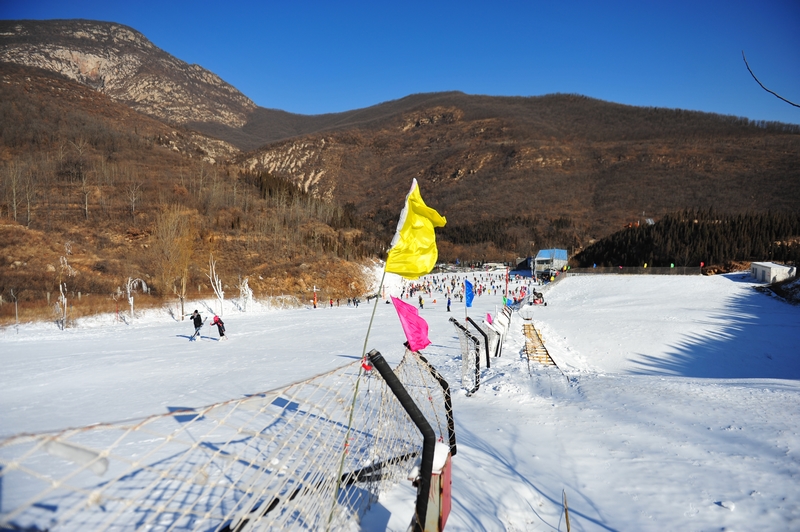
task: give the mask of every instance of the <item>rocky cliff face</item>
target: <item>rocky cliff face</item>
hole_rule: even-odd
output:
[[[306,192],[310,192],[316,196],[326,197],[333,193],[334,185],[323,193],[319,188],[320,179],[329,172],[328,167],[331,163],[331,142],[327,142],[323,136],[312,140],[288,141],[276,144],[269,149],[258,151],[240,161],[244,168],[252,172],[264,171],[284,177]]]
[[[187,64],[156,47],[140,33],[126,26],[114,23],[74,20],[52,20],[48,21],[0,21],[0,61],[42,68],[59,73],[105,94],[140,111],[171,123],[209,122],[239,128],[247,122],[247,114],[256,108],[254,103],[232,86],[214,74],[197,65]]]
[[[655,217],[696,205],[734,212],[797,209],[799,136],[796,126],[765,127],[714,115],[627,107],[568,96],[534,98],[523,100],[453,95],[449,102],[441,101],[342,130],[326,131],[272,143],[235,158],[239,165],[251,171],[264,171],[291,181],[314,196],[353,203],[359,212],[381,222],[398,213],[412,178],[418,179],[427,203],[443,212],[454,225],[515,215],[539,217],[576,228],[575,246],[615,231],[643,210]]]

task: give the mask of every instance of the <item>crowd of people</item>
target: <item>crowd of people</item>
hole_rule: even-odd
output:
[[[505,272],[472,272],[465,274],[437,274],[425,276],[416,281],[404,281],[401,290],[400,299],[417,299],[418,308],[423,311],[426,297],[436,303],[439,296],[446,301],[447,312],[451,312],[451,306],[453,299],[463,304],[467,291],[466,281],[470,282],[475,297],[502,295],[503,304],[513,304],[523,300],[529,294],[538,294],[533,287],[536,279],[513,276],[507,279]],[[195,332],[189,337],[192,341],[200,338],[200,331],[205,322],[200,313],[196,310],[190,315]],[[226,339],[224,322],[215,314],[211,324],[217,326],[220,341]],[[358,307],[360,302],[359,298],[347,298],[347,307]],[[329,309],[342,304],[340,299],[328,298]],[[380,298],[379,294],[367,295],[367,302],[374,298]],[[314,308],[318,307],[314,298]]]
[[[435,302],[440,293],[447,303],[447,308],[449,312],[452,300],[463,302],[466,292],[465,279],[471,283],[475,297],[487,296],[500,296],[504,298],[504,303],[512,304],[521,301],[530,293],[535,282],[532,278],[513,276],[508,279],[509,284],[506,293],[506,274],[502,272],[476,272],[465,274],[439,274],[425,276],[416,281],[405,281],[399,299],[412,299],[417,298],[419,309],[424,309],[425,296]]]

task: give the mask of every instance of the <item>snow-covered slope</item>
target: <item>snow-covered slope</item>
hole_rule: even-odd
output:
[[[740,274],[714,277],[602,276],[570,277],[546,289],[547,306],[537,306],[533,315],[548,348],[565,372],[527,364],[523,356],[522,319],[515,313],[503,356],[482,372],[482,387],[472,398],[459,391],[453,397],[459,450],[453,462],[453,508],[445,530],[566,530],[561,511],[562,490],[568,496],[572,530],[800,530],[800,341],[800,309],[757,292]],[[103,316],[62,332],[47,324],[0,331],[0,438],[25,431],[39,431],[155,414],[176,406],[194,407],[279,387],[359,358],[373,305],[357,307],[286,310],[256,309],[245,314],[226,307],[224,318],[231,340],[218,343],[215,330],[204,329],[204,341],[188,342],[190,323],[171,321],[166,312],[146,314],[127,327]],[[464,320],[464,305],[453,300],[453,313],[446,313],[443,295],[433,293],[420,313],[429,323],[432,343],[424,353],[458,391],[461,355],[449,316]],[[415,498],[410,484],[383,495],[363,521],[363,530],[406,530]],[[392,361],[402,355],[403,334],[392,306],[380,301],[368,343]],[[496,310],[501,295],[477,297],[469,313],[474,319]],[[392,277],[389,292],[399,295],[400,283]]]

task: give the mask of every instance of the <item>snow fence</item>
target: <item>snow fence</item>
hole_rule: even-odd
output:
[[[407,478],[413,460],[421,455],[424,438],[380,374],[361,361],[286,387],[196,409],[182,409],[137,420],[89,426],[52,433],[17,435],[0,442],[0,528],[32,530],[266,530],[352,530],[380,492]],[[435,432],[436,439],[447,443],[455,455],[455,438],[449,391],[440,375],[421,355],[408,351],[393,372]]]

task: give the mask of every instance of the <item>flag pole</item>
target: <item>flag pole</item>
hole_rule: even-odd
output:
[[[377,306],[379,297],[376,297],[375,304],[373,308],[367,331],[365,337],[364,343],[362,351],[362,361],[366,360],[366,355],[369,335],[372,327]],[[377,294],[380,294],[383,288],[386,272],[386,267],[384,266],[382,277],[379,286]]]
[[[466,298],[466,293],[465,294],[465,322],[468,315],[468,308]],[[465,291],[466,292],[466,288]]]
[[[346,450],[352,428],[357,398],[361,379],[366,369],[365,365],[368,340],[376,311],[379,297],[376,297],[368,327],[366,334],[362,351],[361,364],[356,381],[355,388],[351,403],[344,443],[344,449]],[[334,497],[332,499],[332,504],[326,528],[329,531],[335,510],[336,504],[341,487],[344,464],[346,456],[346,452],[342,452],[337,477],[337,483]],[[377,294],[380,294],[385,280],[386,270],[385,264],[383,271]]]
[[[467,293],[467,278],[466,275],[464,281],[463,285],[463,289],[465,306],[465,323],[468,316]],[[468,321],[467,323],[467,328],[468,326]]]
[[[413,179],[411,188],[406,198],[404,207],[400,215],[396,232],[391,242],[377,294],[381,294],[386,273],[391,264],[392,272],[413,280],[432,271],[439,252],[435,244],[435,227],[443,227],[446,223],[446,219],[433,209],[427,207],[422,199],[416,179]],[[351,404],[347,429],[340,462],[335,495],[332,499],[332,505],[326,529],[330,529],[342,482],[342,473],[356,405],[361,377],[371,368],[366,362],[366,352],[370,333],[378,303],[376,298],[363,346],[361,363]]]

